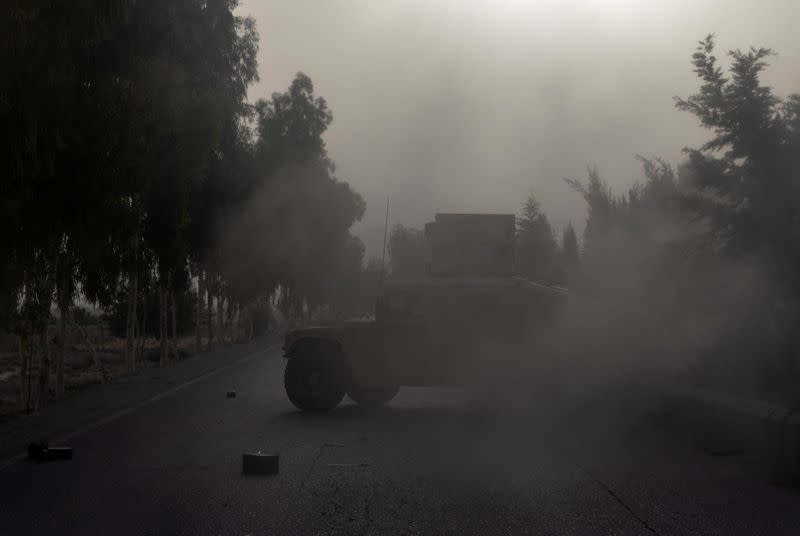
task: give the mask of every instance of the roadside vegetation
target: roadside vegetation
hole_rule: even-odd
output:
[[[523,203],[517,219],[517,270],[528,278],[569,287],[574,304],[557,360],[576,359],[573,370],[590,370],[594,376],[628,375],[638,382],[654,382],[679,374],[687,381],[794,405],[800,395],[800,338],[796,332],[800,316],[800,120],[800,95],[778,96],[760,79],[774,51],[763,48],[728,51],[725,61],[717,57],[712,34],[700,42],[691,60],[700,85],[696,94],[675,98],[676,110],[693,114],[712,137],[700,147],[684,149],[685,159],[676,167],[658,158],[637,157],[642,163],[643,178],[625,193],[614,192],[597,169],[589,168],[587,180],[564,179],[587,204],[587,221],[580,245],[571,223],[559,239],[534,194]],[[400,274],[419,268],[421,231],[396,225],[389,240],[390,269]]]
[[[603,288],[605,293],[638,297],[623,299],[630,317],[620,323],[634,340],[644,336],[649,339],[638,359],[653,362],[656,373],[685,373],[687,380],[746,395],[795,405],[800,393],[800,342],[796,327],[800,318],[800,220],[797,209],[800,202],[800,94],[781,98],[760,80],[774,51],[763,48],[728,51],[725,62],[717,57],[712,34],[699,43],[691,61],[699,80],[699,90],[691,96],[674,98],[677,110],[693,114],[712,137],[700,147],[683,149],[686,157],[676,168],[659,159],[642,158],[644,179],[622,195],[612,192],[596,170],[590,170],[587,182],[568,181],[586,200],[588,211],[579,284],[589,289]],[[665,353],[672,355],[669,367],[658,366]],[[620,299],[609,298],[612,312]]]
[[[0,209],[0,271],[0,329],[5,332],[3,355],[17,362],[18,407],[34,409],[62,396],[74,362],[66,359],[67,352],[99,345],[107,330],[124,340],[120,351],[123,372],[133,372],[148,359],[162,365],[188,351],[254,335],[274,308],[299,319],[322,307],[351,314],[360,312],[364,246],[348,229],[365,213],[364,200],[337,176],[322,137],[334,118],[324,99],[316,95],[311,78],[299,72],[287,90],[250,103],[246,91],[257,79],[258,36],[253,19],[234,15],[237,0],[80,0],[75,2],[11,1],[0,18],[2,85],[0,89],[0,123],[4,132],[0,153],[4,170]],[[99,322],[81,335],[81,324],[90,309]]]
[[[258,78],[258,36],[253,19],[236,15],[237,0],[81,0],[59,5],[37,1],[11,1],[0,20],[0,65],[5,75],[0,91],[1,159],[5,164],[0,205],[0,366],[0,381],[15,385],[17,408],[30,411],[64,395],[69,377],[133,373],[146,362],[161,366],[183,355],[262,333],[277,313],[291,321],[318,316],[338,318],[368,314],[384,273],[381,259],[364,259],[364,244],[349,231],[365,212],[364,199],[339,177],[323,138],[334,116],[308,76],[299,72],[287,90],[250,103],[246,91]],[[571,223],[558,238],[534,195],[525,200],[517,221],[517,268],[522,276],[570,288],[575,295],[601,300],[604,319],[592,328],[591,336],[624,328],[649,341],[636,349],[637,360],[668,352],[703,356],[691,364],[696,376],[748,378],[754,390],[784,399],[796,398],[800,371],[796,327],[800,314],[800,96],[779,97],[760,80],[772,51],[763,48],[731,51],[724,70],[709,35],[691,58],[701,86],[696,94],[675,100],[676,109],[693,114],[713,135],[702,147],[685,149],[686,159],[675,167],[661,160],[641,157],[644,179],[624,193],[615,193],[593,168],[585,181],[565,181],[587,202],[588,218],[581,240]],[[388,256],[393,274],[424,272],[425,246],[422,230],[397,224],[388,236]]]

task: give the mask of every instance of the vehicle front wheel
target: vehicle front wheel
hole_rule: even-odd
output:
[[[399,391],[399,386],[393,386],[365,387],[356,386],[352,386],[347,390],[347,395],[360,406],[369,407],[379,407],[384,405],[391,401],[396,396]]]
[[[324,352],[313,352],[309,349],[289,358],[285,369],[284,384],[287,395],[291,402],[298,408],[305,411],[329,411],[336,407],[344,397],[345,392],[343,375],[337,359],[332,356],[324,355]]]

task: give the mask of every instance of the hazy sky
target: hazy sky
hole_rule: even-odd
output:
[[[633,155],[660,156],[676,164],[685,145],[697,145],[707,137],[692,117],[673,108],[673,95],[687,96],[698,87],[689,60],[698,40],[713,31],[720,51],[753,45],[773,47],[779,53],[765,77],[780,95],[800,91],[800,37],[797,30],[800,0],[243,0],[239,12],[255,16],[261,38],[259,58],[261,81],[250,90],[252,100],[286,89],[297,70],[307,72],[335,115],[326,139],[340,178],[349,182],[367,201],[367,214],[355,230],[367,244],[369,254],[380,253],[386,195],[391,195],[391,222],[421,225],[440,211],[517,212],[528,193],[535,194],[558,231],[571,219],[582,230],[586,210],[581,199],[562,181],[562,177],[584,178],[588,165],[596,165],[613,188],[624,189],[642,175]]]

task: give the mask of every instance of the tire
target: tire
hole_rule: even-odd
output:
[[[341,357],[335,349],[326,345],[304,345],[290,355],[285,369],[284,380],[285,390],[290,401],[299,409],[305,411],[329,411],[335,408],[343,399],[345,392],[345,384]]]
[[[348,396],[360,406],[373,408],[383,406],[390,402],[396,396],[399,391],[399,386],[393,386],[367,387],[352,386],[347,392]]]

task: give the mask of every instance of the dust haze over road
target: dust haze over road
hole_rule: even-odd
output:
[[[559,419],[483,408],[457,390],[405,389],[389,408],[375,412],[363,411],[349,401],[330,415],[317,416],[295,411],[283,394],[281,375],[284,361],[274,347],[266,352],[261,348],[243,360],[164,399],[72,440],[76,457],[69,463],[34,465],[19,463],[2,471],[0,530],[3,534],[140,534],[154,531],[171,534],[287,534],[662,534],[795,534],[800,526],[795,496],[783,490],[763,486],[727,460],[705,457],[646,428],[609,428],[609,421],[595,422],[594,413],[563,415]],[[247,477],[240,474],[240,452],[257,448],[281,452],[281,473],[273,477]],[[224,399],[225,390],[236,388],[236,399]]]
[[[356,228],[371,255],[380,255],[385,195],[392,196],[392,221],[419,226],[438,211],[514,213],[528,194],[534,192],[558,230],[571,220],[581,229],[586,214],[582,202],[560,179],[581,176],[594,164],[615,189],[624,189],[642,176],[633,154],[659,156],[677,164],[683,147],[699,145],[706,137],[692,117],[674,111],[672,96],[689,94],[697,85],[687,61],[698,38],[715,31],[721,49],[752,45],[771,47],[780,53],[764,78],[781,95],[795,90],[799,78],[792,59],[800,56],[800,42],[794,24],[796,6],[792,0],[726,2],[722,0],[648,2],[629,0],[584,0],[575,2],[508,0],[346,2],[282,1],[246,1],[238,11],[254,16],[263,38],[258,61],[264,68],[260,82],[249,89],[253,99],[284,88],[298,69],[309,74],[334,111],[335,120],[326,139],[340,175],[365,197],[368,209],[364,220]]]

